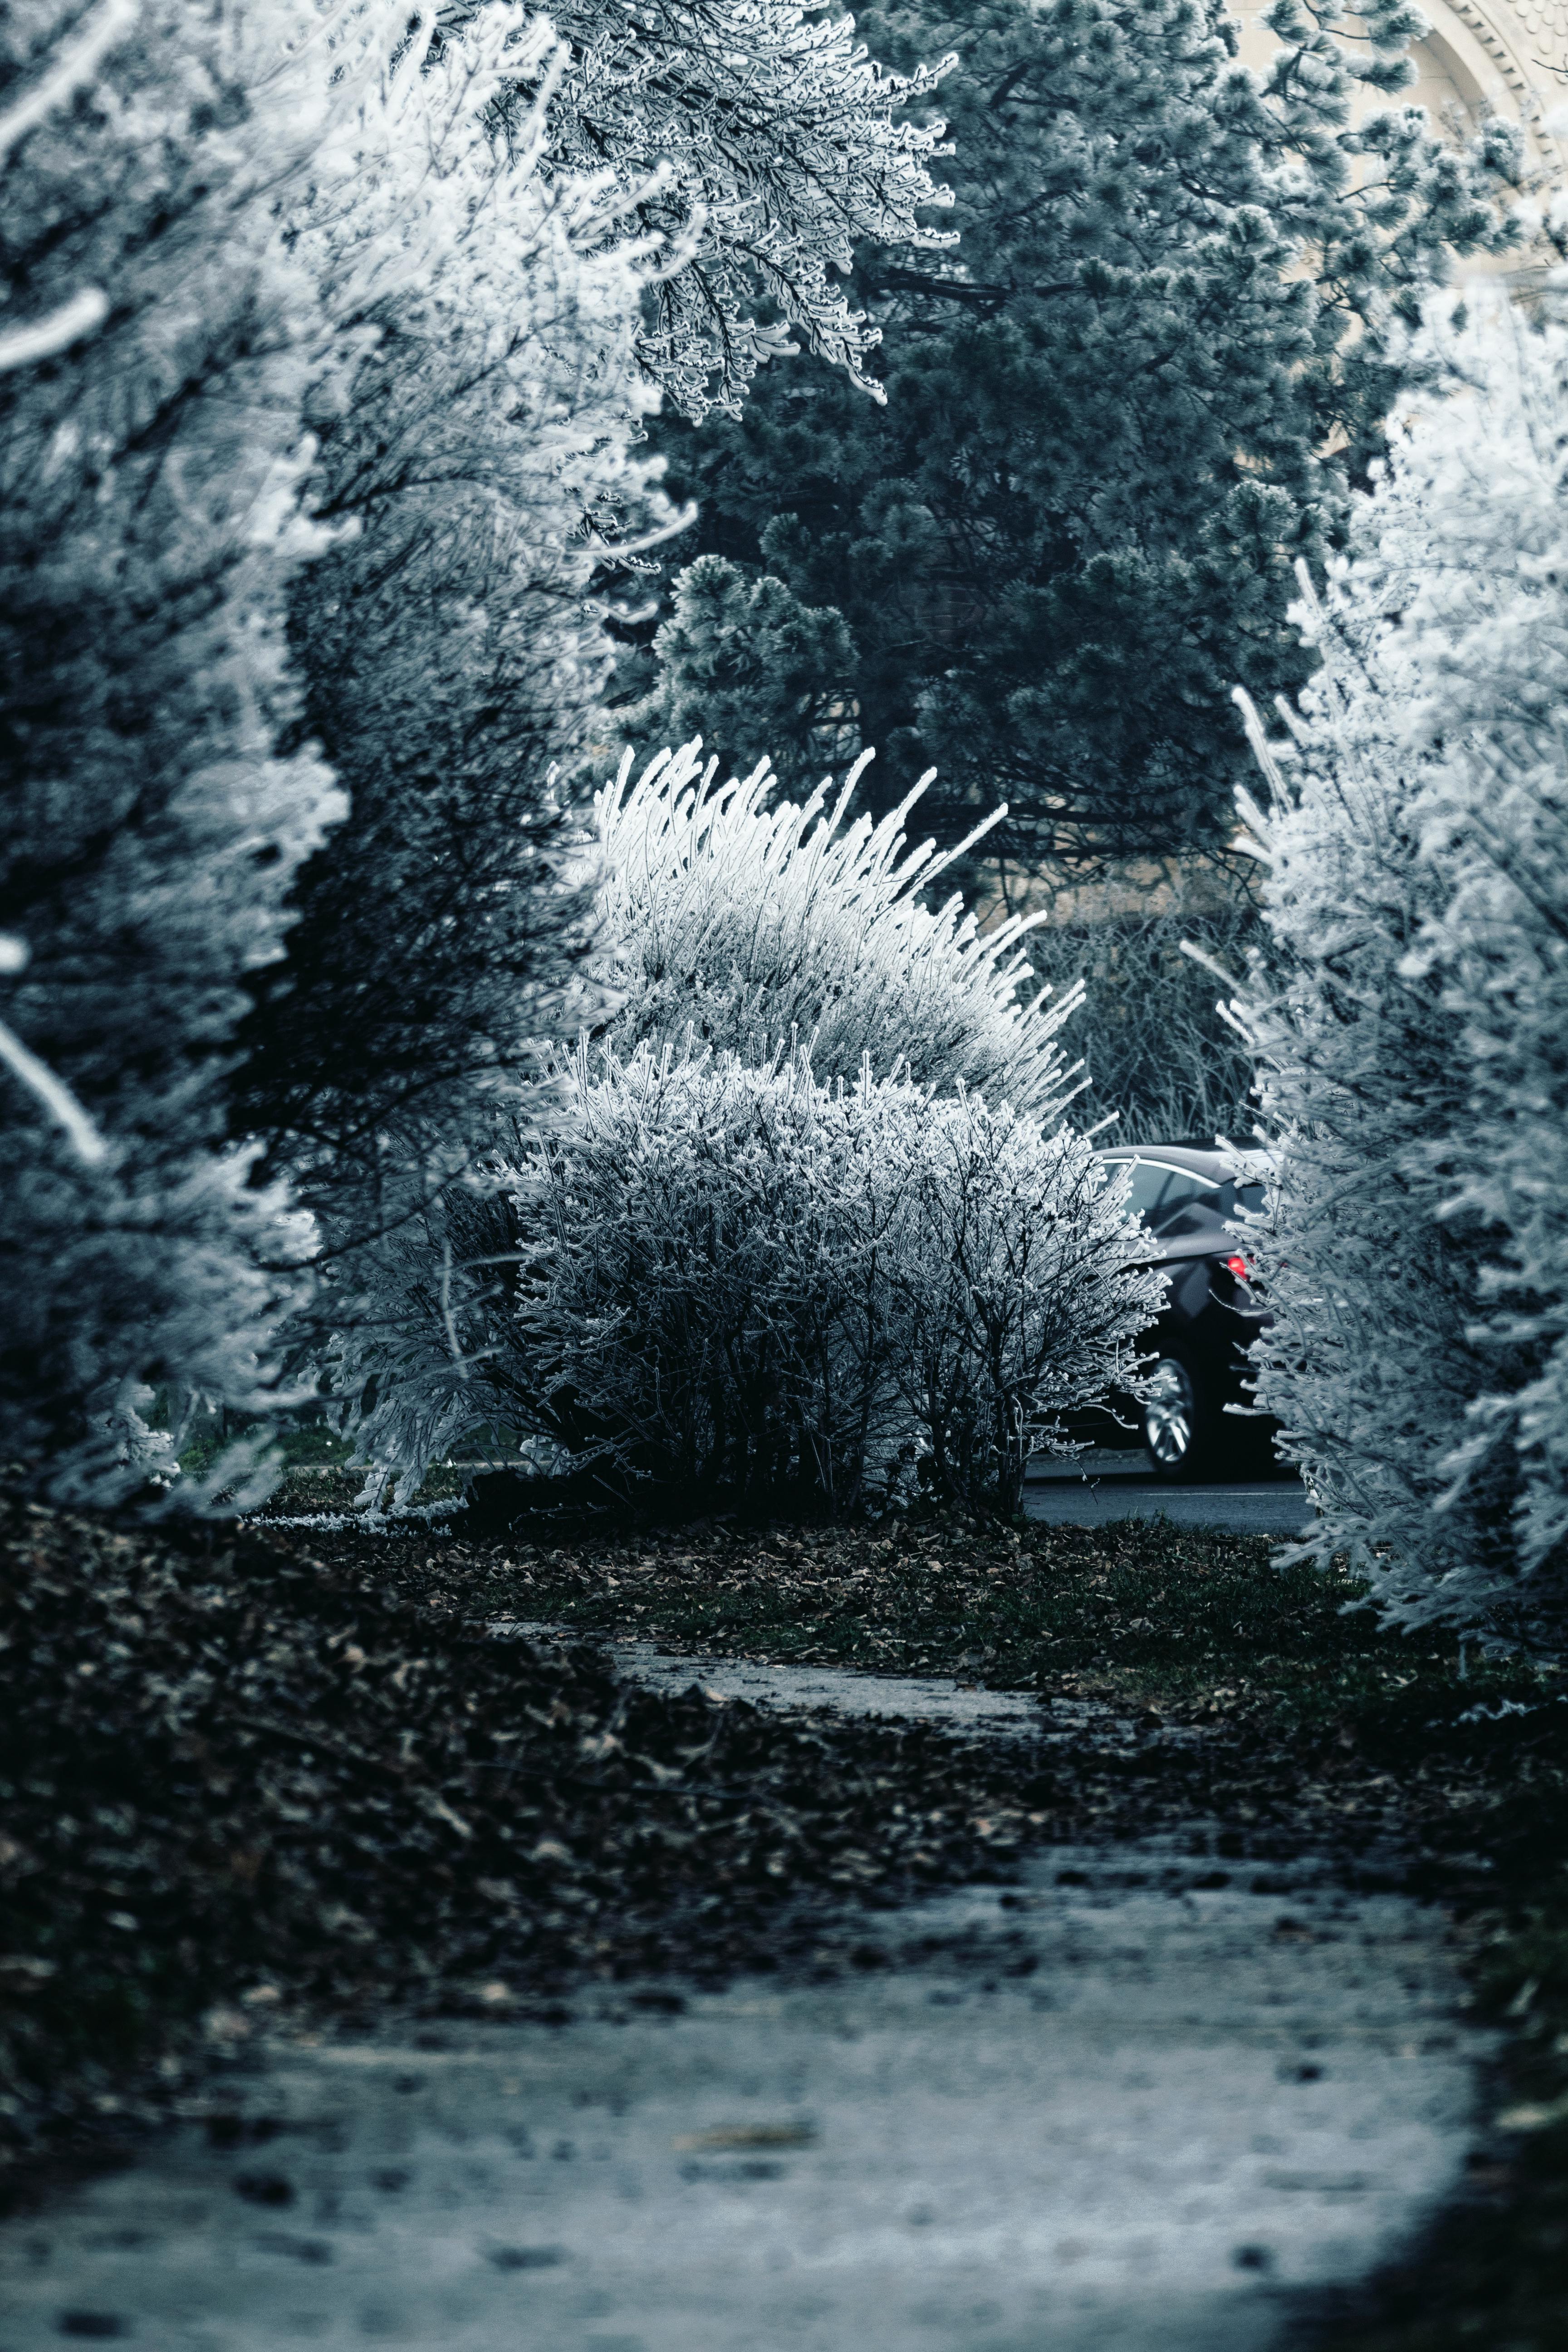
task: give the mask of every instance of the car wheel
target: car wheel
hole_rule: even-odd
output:
[[[1155,1475],[1173,1482],[1194,1475],[1203,1454],[1208,1416],[1199,1375],[1186,1356],[1168,1347],[1163,1350],[1148,1377],[1142,1415],[1144,1447]]]

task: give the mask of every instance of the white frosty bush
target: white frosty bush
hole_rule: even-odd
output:
[[[804,1053],[752,1066],[731,1055],[640,1045],[628,1056],[584,1044],[565,1073],[569,1097],[561,1123],[496,1179],[500,1199],[451,1210],[430,1268],[427,1355],[384,1390],[364,1433],[371,1456],[410,1494],[423,1465],[467,1423],[489,1417],[559,1450],[557,1457],[692,1493],[806,1494],[837,1509],[889,1493],[922,1456],[940,1490],[969,1504],[1015,1508],[1029,1453],[1054,1443],[1059,1416],[1128,1375],[1133,1342],[1159,1311],[1158,1280],[1129,1265],[1137,1244],[1121,1197],[1081,1138],[966,1092],[936,1100],[901,1076],[818,1082]]]
[[[915,1110],[900,1255],[892,1270],[899,1378],[940,1489],[951,1496],[1016,1510],[1029,1455],[1059,1444],[1062,1416],[1131,1382],[1138,1339],[1157,1318],[1164,1301],[1163,1277],[1148,1268],[1133,1269],[1142,1228],[1129,1223],[1125,1197],[1131,1172],[1110,1180],[1087,1140],[1064,1125],[1048,1133],[1037,1119],[964,1091]]]
[[[900,1066],[917,1086],[977,1088],[1048,1119],[1059,1114],[1073,1088],[1055,1039],[1081,992],[1023,993],[1031,968],[1021,940],[1046,916],[1015,918],[983,936],[957,893],[932,909],[923,893],[1006,813],[999,807],[955,851],[939,856],[931,842],[909,850],[903,828],[931,776],[879,823],[867,814],[845,822],[866,753],[836,793],[826,781],[803,805],[772,804],[769,763],[722,783],[698,740],[652,758],[634,784],[630,753],[595,803],[606,878],[602,907],[625,1002],[610,1033],[625,1050],[652,1039],[683,1046],[687,1037],[754,1059],[807,1045],[819,1076],[856,1080],[867,1055],[879,1076]]]
[[[568,1126],[529,1155],[510,1189],[525,1268],[510,1349],[518,1417],[582,1456],[602,1449],[623,1471],[713,1492],[807,1490],[832,1507],[856,1506],[925,1452],[939,1485],[954,1500],[1015,1507],[1029,1452],[1050,1438],[1059,1412],[1104,1391],[1158,1306],[1148,1276],[1129,1273],[1125,1209],[1082,1139],[967,1094],[937,1102],[902,1077],[820,1083],[804,1055],[750,1066],[730,1054],[678,1055],[643,1045],[626,1061],[610,1050],[578,1059]]]
[[[694,1489],[766,1492],[814,1486],[830,1502],[851,1503],[891,1465],[912,1427],[893,1378],[896,1340],[888,1265],[900,1249],[905,1171],[919,1099],[901,1087],[819,1086],[804,1056],[756,1068],[728,1055],[678,1055],[644,1045],[624,1061],[612,1051],[580,1056],[564,1129],[530,1154],[511,1182],[511,1203],[525,1262],[513,1346],[500,1360],[514,1370],[520,1416],[581,1454],[603,1448],[621,1469]]]
[[[1437,877],[1422,862],[1413,808],[1415,756],[1401,739],[1402,707],[1342,579],[1331,586],[1328,626],[1311,620],[1326,665],[1308,696],[1300,761],[1274,770],[1274,809],[1254,830],[1271,860],[1265,910],[1271,940],[1266,970],[1257,970],[1242,1012],[1260,1056],[1259,1097],[1279,1171],[1271,1232],[1255,1236],[1275,1323],[1258,1382],[1258,1403],[1282,1422],[1281,1453],[1298,1461],[1321,1507],[1312,1543],[1321,1559],[1343,1550],[1399,1612],[1464,1570],[1479,1530],[1455,1505],[1436,1512],[1450,1482],[1445,1469],[1486,1371],[1468,1335],[1476,1309],[1477,1243],[1439,1220],[1452,1183],[1443,1148],[1465,1111],[1467,1076],[1458,1024],[1443,1005],[1440,981],[1406,965],[1438,903]]]
[[[520,1133],[484,1178],[450,1192],[384,1244],[399,1305],[340,1342],[342,1386],[376,1375],[360,1434],[371,1499],[393,1478],[405,1501],[436,1453],[488,1426],[533,1432],[582,1460],[606,1452],[622,1470],[699,1487],[806,1485],[837,1507],[884,1485],[900,1452],[921,1451],[951,1493],[1014,1499],[1028,1452],[1058,1411],[1097,1391],[1158,1303],[1122,1273],[1121,1211],[1081,1139],[1056,1130],[1073,1087],[1055,1035],[1077,998],[1024,997],[1026,918],[982,937],[956,895],[933,911],[921,894],[945,866],[929,844],[908,852],[902,828],[916,794],[881,822],[844,820],[859,770],[798,806],[768,806],[768,768],[720,786],[696,742],[651,761],[634,786],[628,761],[596,801],[605,928],[623,998],[595,1048],[552,1073],[565,1118],[535,1148]]]
[[[1241,1008],[1260,1052],[1265,1115],[1279,1130],[1282,1168],[1268,1265],[1269,1300],[1280,1316],[1258,1388],[1324,1505],[1317,1551],[1350,1550],[1395,1621],[1489,1622],[1538,1633],[1563,1619],[1568,1501],[1568,806],[1563,715],[1568,700],[1568,335],[1489,310],[1441,344],[1449,381],[1398,443],[1319,612],[1303,613],[1326,657],[1293,744],[1269,764],[1275,806],[1251,814],[1271,869],[1266,906],[1275,954]]]

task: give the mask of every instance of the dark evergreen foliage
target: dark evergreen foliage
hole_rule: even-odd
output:
[[[626,739],[653,749],[679,747],[698,737],[726,774],[746,775],[764,758],[795,787],[808,791],[837,764],[855,733],[851,711],[858,649],[838,611],[804,605],[776,576],[750,574],[722,557],[709,553],[686,565],[675,583],[670,614],[659,626],[656,641],[658,681],[645,701],[616,712]]]
[[[974,800],[1009,799],[1015,855],[1127,853],[1184,845],[1215,834],[1247,756],[1227,696],[1238,679],[1261,698],[1299,685],[1308,658],[1284,620],[1296,556],[1318,562],[1341,532],[1348,484],[1365,469],[1401,380],[1388,334],[1453,251],[1499,237],[1484,189],[1518,171],[1515,135],[1494,124],[1469,155],[1441,142],[1418,109],[1375,109],[1358,132],[1348,127],[1358,85],[1392,92],[1409,76],[1402,51],[1418,22],[1402,0],[1382,0],[1343,37],[1331,9],[1278,0],[1268,20],[1282,46],[1266,82],[1241,68],[1219,0],[988,0],[955,17],[935,0],[863,10],[859,33],[896,68],[953,49],[961,62],[942,86],[960,246],[940,254],[862,245],[854,271],[858,296],[884,326],[882,407],[807,356],[764,370],[740,422],[659,423],[672,490],[701,504],[691,549],[774,577],[807,606],[837,608],[858,649],[848,683],[861,740],[879,749],[872,792],[889,799],[934,762],[952,832]],[[627,697],[647,688],[628,660]]]

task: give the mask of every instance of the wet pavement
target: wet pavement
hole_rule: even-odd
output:
[[[851,1669],[808,1665],[783,1668],[760,1660],[711,1655],[698,1652],[668,1653],[649,1643],[600,1640],[620,1673],[647,1687],[680,1694],[695,1685],[710,1696],[795,1714],[823,1712],[869,1718],[912,1719],[938,1723],[972,1736],[1038,1737],[1047,1723],[1041,1703],[1033,1694],[994,1691],[948,1677],[881,1675]],[[531,1621],[494,1621],[490,1631],[501,1638],[510,1633],[552,1643],[583,1639],[570,1628]],[[1063,1727],[1110,1722],[1108,1709],[1090,1702],[1064,1702]]]
[[[1258,2352],[1281,2341],[1318,2290],[1352,2282],[1420,2222],[1459,2176],[1469,2140],[1478,2037],[1461,2028],[1441,1916],[1394,1894],[1347,1891],[1307,1859],[1281,1870],[1215,1859],[1200,1832],[1184,1841],[1037,1854],[1011,1888],[976,1887],[865,1920],[866,1945],[832,1981],[742,1980],[724,1991],[601,1985],[571,1999],[569,2022],[460,2023],[309,2043],[260,2032],[205,2105],[133,2164],[0,2227],[0,2352],[37,2352],[72,2337],[114,2338],[170,2352],[239,2352],[386,2343],[430,2352]],[[1029,1699],[886,1679],[622,1654],[630,1671],[700,1679],[749,1673],[775,1704],[937,1714],[974,1698],[1009,1736],[1122,1740],[1134,1733],[1104,1709],[1043,1717]]]
[[[1215,1528],[1279,1538],[1298,1537],[1313,1517],[1313,1504],[1298,1477],[1173,1483],[1156,1478],[1140,1452],[1104,1450],[1087,1454],[1072,1465],[1037,1464],[1025,1487],[1025,1515],[1048,1523],[1098,1525],[1131,1517],[1150,1517],[1163,1514],[1177,1526]]]
[[[679,1695],[694,1687],[711,1699],[736,1700],[795,1717],[823,1714],[878,1720],[914,1720],[943,1726],[961,1735],[1123,1753],[1155,1745],[1189,1745],[1206,1737],[1203,1729],[1155,1724],[1158,1718],[1124,1714],[1105,1701],[987,1688],[973,1682],[942,1676],[905,1676],[818,1665],[779,1666],[762,1660],[716,1655],[698,1651],[668,1652],[648,1642],[605,1639],[598,1642],[622,1675],[648,1687]],[[495,1620],[489,1629],[499,1639],[516,1635],[555,1644],[583,1638],[573,1628],[538,1621]]]

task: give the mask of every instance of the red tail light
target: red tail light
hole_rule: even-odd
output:
[[[1226,1268],[1237,1281],[1247,1281],[1251,1272],[1249,1261],[1237,1252],[1226,1257],[1224,1263]]]

